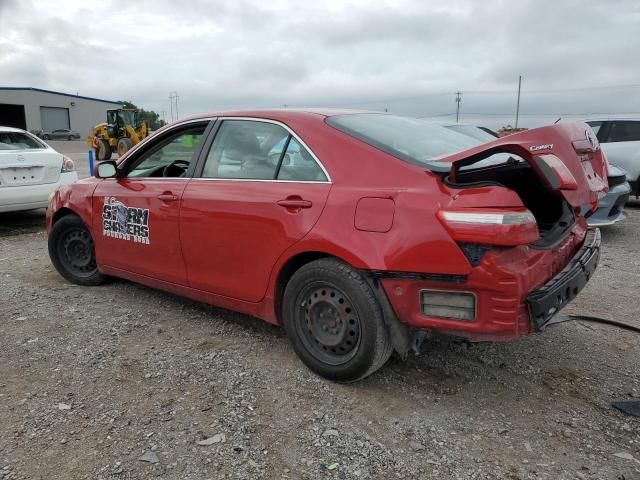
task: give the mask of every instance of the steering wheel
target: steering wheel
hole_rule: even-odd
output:
[[[171,162],[171,163],[164,167],[162,174],[163,177],[181,177],[186,171],[190,164],[190,162],[182,159],[178,159]]]

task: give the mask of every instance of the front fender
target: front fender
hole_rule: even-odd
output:
[[[59,218],[65,214],[72,213],[79,216],[91,231],[92,225],[92,201],[94,192],[99,180],[92,177],[91,178],[79,181],[72,184],[60,186],[52,195],[46,213],[46,229],[49,234],[55,222]]]

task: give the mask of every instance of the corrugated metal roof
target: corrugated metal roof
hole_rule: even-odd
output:
[[[113,101],[91,97],[76,95],[60,92],[37,88],[29,87],[0,87],[0,91],[32,91],[52,94],[94,101],[112,104],[117,104],[122,105],[122,102],[118,101]]]

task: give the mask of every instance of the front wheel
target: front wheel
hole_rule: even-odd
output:
[[[286,287],[283,302],[283,323],[288,337],[296,353],[311,370],[328,379],[341,382],[351,382],[359,380],[373,373],[386,363],[392,352],[392,347],[379,303],[369,285],[359,272],[348,265],[336,259],[319,259],[303,266],[293,275]]]
[[[97,269],[94,243],[90,232],[82,220],[77,215],[68,215],[57,221],[53,226],[48,239],[48,249],[51,260],[57,271],[66,279],[75,284],[87,286],[92,286],[102,284],[106,277]]]

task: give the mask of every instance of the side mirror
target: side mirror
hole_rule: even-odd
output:
[[[115,161],[104,161],[95,165],[94,170],[94,176],[97,178],[113,178],[117,176],[117,169]]]

